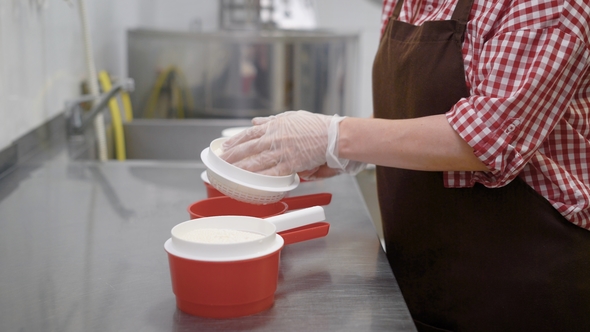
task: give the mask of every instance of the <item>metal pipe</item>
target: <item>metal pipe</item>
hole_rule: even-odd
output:
[[[87,127],[91,124],[95,117],[105,110],[109,100],[122,90],[127,91],[133,91],[134,87],[134,82],[132,79],[128,79],[123,82],[115,84],[112,89],[97,98],[92,95],[85,95],[73,100],[66,102],[66,115],[68,118],[68,130],[70,134],[80,134],[84,132]],[[79,105],[84,102],[88,102],[89,101],[94,101],[93,105],[90,111],[86,115],[82,115],[82,111]]]
[[[84,50],[86,61],[90,94],[98,98],[99,94],[98,83],[92,47],[92,44],[89,27],[85,0],[78,0],[79,10],[82,28],[84,45]],[[99,158],[102,162],[108,160],[107,151],[107,146],[104,120],[101,116],[97,117],[94,124],[98,146]]]

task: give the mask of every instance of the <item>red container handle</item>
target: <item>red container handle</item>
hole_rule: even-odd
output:
[[[286,197],[280,200],[288,205],[288,210],[301,209],[310,207],[315,206],[322,206],[330,204],[332,198],[332,194],[328,193],[317,193],[319,194],[301,195],[303,196]]]
[[[329,222],[318,222],[311,224],[291,229],[281,232],[277,233],[284,239],[284,244],[287,245],[305,241],[318,238],[324,237],[328,234],[330,226]]]

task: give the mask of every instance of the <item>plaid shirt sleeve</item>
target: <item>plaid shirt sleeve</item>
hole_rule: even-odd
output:
[[[463,49],[466,81],[472,96],[461,100],[446,114],[449,122],[457,132],[474,150],[475,155],[488,166],[490,172],[445,172],[446,187],[468,187],[477,182],[491,188],[504,186],[518,176],[544,197],[568,219],[583,228],[590,229],[590,177],[588,167],[590,159],[590,7],[582,0],[557,1],[543,0],[533,2],[521,0],[506,2],[482,1],[475,0],[467,28]],[[409,21],[412,14],[415,25],[425,21],[450,19],[456,1],[425,0],[419,7],[412,1],[406,0],[399,20]],[[383,8],[383,27],[393,9],[395,0],[385,0]]]

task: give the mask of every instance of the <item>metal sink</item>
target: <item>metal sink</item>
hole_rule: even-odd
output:
[[[211,141],[222,136],[222,131],[227,128],[236,127],[251,126],[251,121],[247,119],[184,119],[180,120],[168,119],[135,119],[132,121],[124,124],[124,129],[127,159],[172,160],[200,160],[200,152],[207,147]]]

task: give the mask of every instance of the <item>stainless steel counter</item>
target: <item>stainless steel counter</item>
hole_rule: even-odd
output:
[[[416,331],[388,264],[354,177],[343,176],[311,183],[303,183],[292,195],[320,192],[333,193],[332,203],[324,209],[331,228],[328,237],[287,246],[282,251],[279,283],[274,306],[265,312],[242,318],[222,320],[205,319],[185,314],[177,309],[171,287],[167,258],[163,246],[173,226],[188,219],[186,208],[190,203],[207,197],[199,176],[204,167],[199,163],[131,161],[98,163],[90,161],[70,161],[64,149],[58,146],[47,148],[16,167],[14,171],[0,179],[0,331],[205,331],[209,330],[304,331]]]

